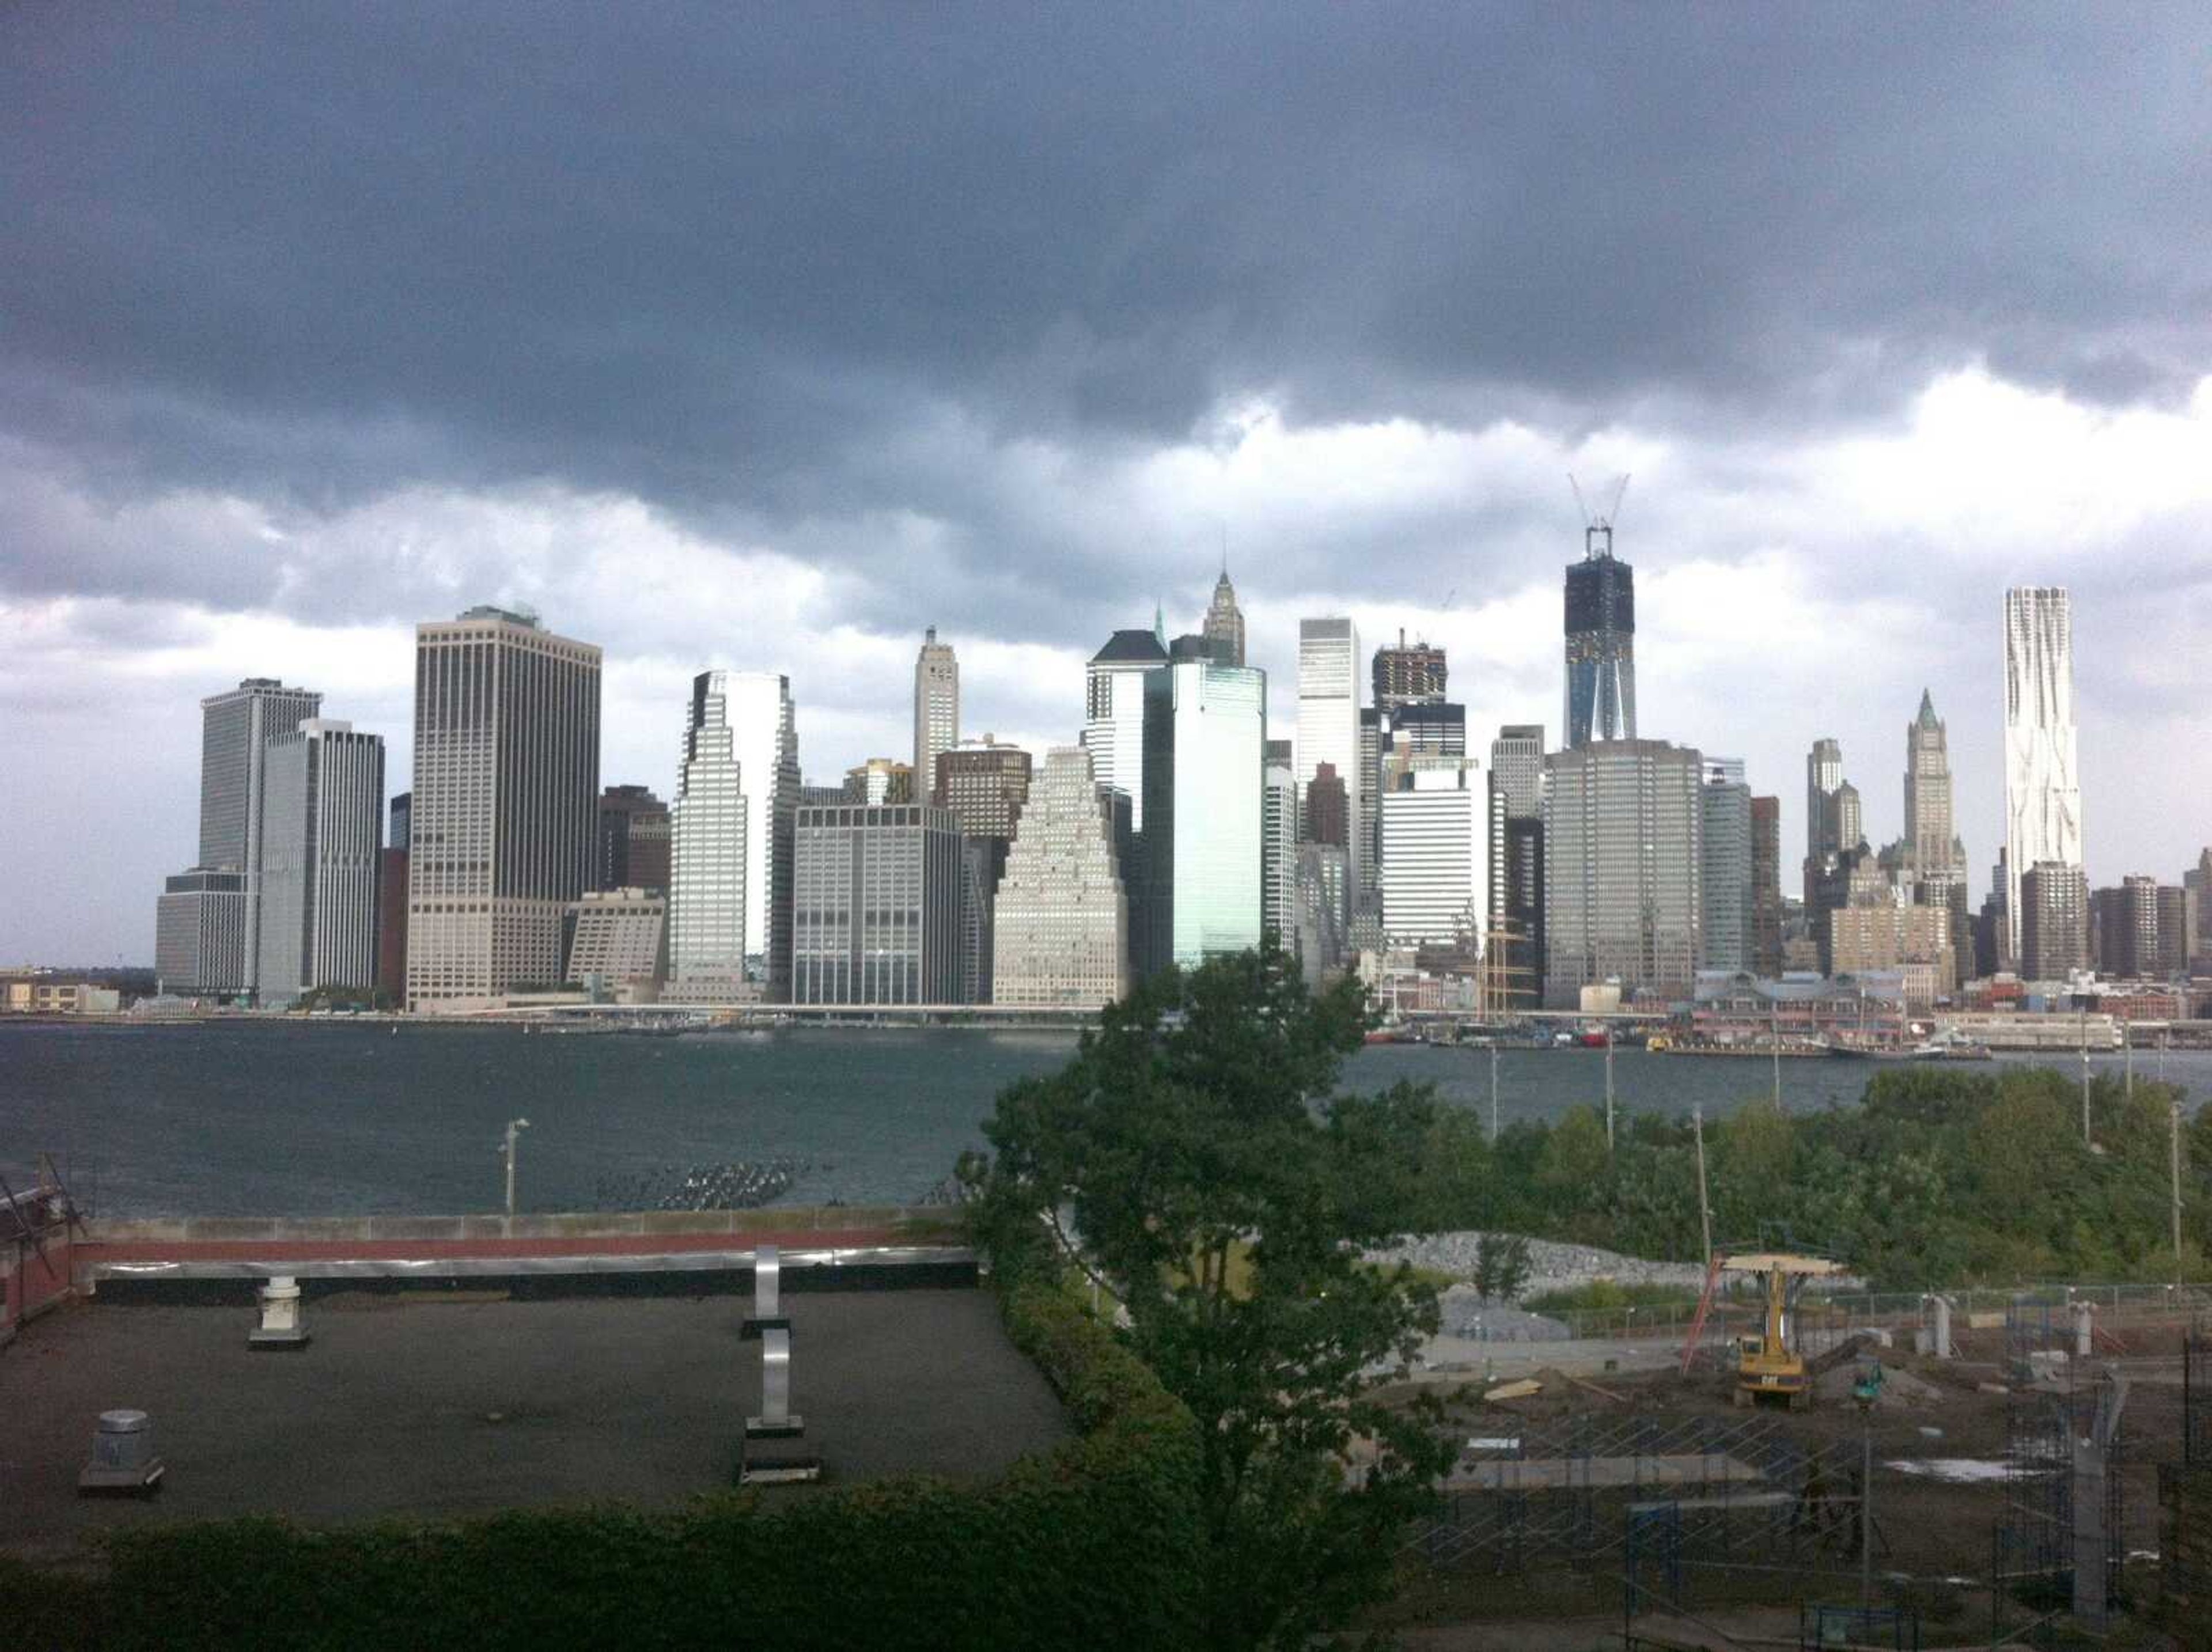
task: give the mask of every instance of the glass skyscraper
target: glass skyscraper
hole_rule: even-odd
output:
[[[1585,560],[1565,569],[1565,740],[1571,750],[1598,741],[1636,738],[1633,569],[1631,565],[1613,556],[1611,528],[1594,526],[1587,531]]]
[[[1263,671],[1184,657],[1145,676],[1143,880],[1133,927],[1144,936],[1140,966],[1146,974],[1169,964],[1194,965],[1208,955],[1257,946],[1263,924],[1263,750],[1266,740],[1266,678]]]
[[[1301,808],[1301,841],[1310,835],[1304,817],[1308,790],[1321,764],[1330,764],[1346,787],[1347,844],[1353,890],[1361,890],[1370,854],[1367,837],[1374,760],[1362,764],[1359,645],[1354,623],[1348,616],[1301,619],[1299,629],[1298,705],[1295,752]]]
[[[726,710],[746,807],[745,948],[750,975],[764,983],[769,999],[780,1002],[788,993],[790,981],[793,821],[802,785],[793,704],[787,676],[766,671],[731,671],[726,677]]]

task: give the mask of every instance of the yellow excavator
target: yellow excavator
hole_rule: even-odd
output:
[[[1773,1251],[1716,1253],[1682,1359],[1686,1374],[1694,1355],[1720,1275],[1724,1272],[1753,1273],[1765,1277],[1765,1311],[1762,1333],[1736,1340],[1738,1380],[1732,1398],[1738,1406],[1779,1403],[1796,1410],[1809,1405],[1813,1390],[1806,1362],[1797,1345],[1796,1304],[1808,1279],[1841,1273],[1842,1264],[1825,1257]]]

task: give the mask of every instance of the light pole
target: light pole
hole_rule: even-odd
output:
[[[507,1122],[504,1140],[505,1178],[505,1212],[507,1218],[511,1222],[516,1212],[516,1161],[519,1131],[529,1127],[530,1122],[526,1118],[515,1118]]]
[[[1613,1066],[1613,1041],[1617,1023],[1608,1020],[1604,1036],[1605,1040],[1606,1128],[1609,1154],[1614,1146],[1615,1108]]]
[[[1499,1132],[1499,1057],[1496,1034],[1492,1034],[1489,1052],[1490,1081],[1491,1144],[1495,1147]]]
[[[2081,1081],[2081,1120],[2085,1146],[2093,1145],[2091,1121],[2091,1076],[2086,1033],[2086,1003],[2077,998],[2077,1023],[2079,1030]]]

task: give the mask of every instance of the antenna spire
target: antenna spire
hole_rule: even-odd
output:
[[[1611,485],[1609,498],[1601,494],[1598,499],[1599,508],[1595,509],[1583,492],[1576,477],[1570,472],[1569,478],[1578,507],[1585,519],[1585,560],[1613,556],[1613,532],[1631,477],[1627,474],[1620,475]]]

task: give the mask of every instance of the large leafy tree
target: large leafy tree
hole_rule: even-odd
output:
[[[1448,1127],[1426,1087],[1400,1086],[1376,1096],[1336,1096],[1333,1087],[1370,1020],[1361,989],[1348,981],[1310,996],[1292,960],[1273,945],[1159,975],[1107,1012],[1062,1072],[1009,1087],[985,1129],[994,1157],[972,1166],[983,1224],[1049,1222],[1075,1261],[1120,1305],[1132,1345],[1198,1418],[1203,1446],[1211,1643],[1226,1648],[1301,1643],[1387,1589],[1398,1534],[1449,1458],[1439,1434],[1418,1410],[1378,1404],[1376,1382],[1407,1364],[1436,1320],[1435,1293],[1406,1269],[1368,1266],[1360,1251],[1407,1230],[1436,1200],[1429,1153]]]

